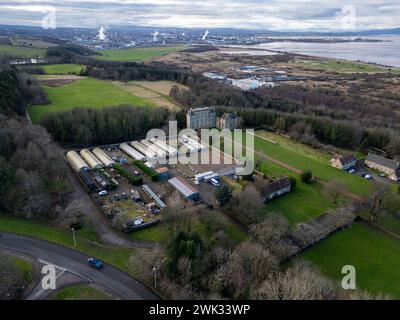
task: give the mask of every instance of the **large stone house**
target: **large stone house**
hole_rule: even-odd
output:
[[[336,156],[331,159],[331,164],[332,166],[342,170],[347,170],[355,166],[357,161],[354,155],[350,154],[349,155],[341,156],[340,155]]]
[[[195,130],[202,129],[206,129],[215,128],[216,126],[216,118],[217,118],[215,109],[212,107],[203,107],[201,108],[192,108],[188,111],[186,116],[187,124],[187,128]]]
[[[290,192],[291,190],[291,184],[288,178],[284,176],[284,178],[279,179],[272,182],[264,186],[261,191],[261,194],[265,201],[266,202],[267,202],[273,199],[281,196]]]
[[[366,157],[365,161],[365,165],[370,168],[375,169],[379,171],[388,175],[390,179],[397,181],[397,173],[399,168],[400,170],[400,163],[394,160],[389,159],[372,153],[371,153]]]

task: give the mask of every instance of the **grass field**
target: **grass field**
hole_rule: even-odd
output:
[[[132,270],[127,264],[130,257],[135,255],[135,251],[133,249],[129,249],[117,247],[112,247],[93,243],[84,237],[85,233],[80,231],[77,232],[77,248],[74,247],[73,239],[71,233],[48,225],[14,218],[4,217],[0,217],[0,231],[14,233],[33,237],[49,241],[75,249],[103,260],[127,272],[132,274]]]
[[[130,234],[130,238],[137,240],[144,240],[156,242],[161,243],[166,243],[170,240],[172,235],[170,231],[166,225],[161,223],[158,226],[151,228],[135,232]],[[247,235],[245,234],[235,226],[225,217],[221,215],[221,220],[223,224],[223,230],[235,243],[239,243],[247,239]],[[198,233],[204,240],[209,240],[212,236],[212,231],[204,224],[200,220],[193,216],[191,223],[191,230]],[[221,214],[217,212],[213,212],[213,214]]]
[[[70,286],[54,294],[51,300],[110,300],[111,297],[104,293],[90,286],[86,285],[78,285],[74,286]]]
[[[46,50],[44,49],[31,48],[27,47],[23,47],[8,45],[0,45],[0,54],[4,54],[9,55],[15,57],[32,57],[43,56],[46,54]]]
[[[24,281],[28,284],[32,282],[33,278],[33,264],[24,259],[18,257],[12,256],[10,256],[16,269],[20,271],[23,276]]]
[[[110,50],[101,50],[97,51],[102,55],[100,56],[95,56],[96,60],[97,59],[112,61],[127,61],[125,62],[134,61],[146,61],[161,56],[186,49],[186,46],[168,46],[164,47],[138,48],[126,49],[116,50],[118,49]]]
[[[31,106],[28,109],[31,119],[33,123],[39,123],[44,114],[51,112],[65,111],[70,110],[76,107],[80,107],[95,108],[99,109],[108,106],[117,106],[123,104],[127,104],[142,107],[156,107],[151,101],[144,100],[116,86],[109,82],[90,78],[86,78],[67,85],[59,87],[52,87],[44,86],[51,104],[47,105]]]
[[[170,90],[176,85],[182,88],[186,88],[186,87],[177,83],[169,81],[132,81],[127,84],[120,82],[112,82],[117,86],[124,90],[133,94],[141,98],[149,101],[160,107],[164,107],[171,110],[177,110],[181,108],[169,95]]]
[[[278,142],[276,145],[256,136],[255,138],[255,149],[261,151],[265,154],[270,156],[287,164],[301,170],[311,170],[314,176],[318,176],[322,181],[329,181],[336,178],[345,183],[349,191],[358,195],[367,195],[369,192],[371,187],[371,183],[364,179],[356,175],[353,175],[335,168],[330,165],[330,155],[326,154],[290,139],[265,131],[257,131],[256,135]]]
[[[49,65],[41,66],[40,68],[44,69],[44,70],[46,74],[55,75],[71,74],[75,74],[79,75],[80,71],[85,69],[85,65],[71,64],[55,64],[53,65]]]
[[[284,215],[288,221],[290,225],[294,225],[298,223],[304,222],[316,217],[326,212],[330,209],[338,208],[338,205],[333,204],[324,192],[324,188],[320,183],[310,184],[302,183],[299,175],[292,173],[285,169],[273,163],[265,162],[261,166],[261,171],[270,177],[292,176],[297,179],[297,186],[295,190],[290,193],[272,201],[266,204],[265,209],[266,212],[278,212]]]
[[[350,73],[371,73],[392,71],[396,72],[400,72],[400,69],[394,68],[388,68],[375,65],[371,64],[355,62],[348,61],[332,60],[315,61],[307,60],[299,60],[294,63],[300,64],[309,68],[314,69],[332,71]]]
[[[393,298],[400,299],[400,241],[375,229],[364,223],[356,223],[349,229],[337,233],[313,248],[303,254],[301,258],[312,261],[315,264],[320,267],[323,272],[333,279],[341,280],[343,276],[341,273],[342,267],[346,265],[353,265],[356,269],[356,279],[358,288],[364,289],[376,294],[380,292],[390,294]]]

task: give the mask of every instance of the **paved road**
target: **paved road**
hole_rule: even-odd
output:
[[[157,295],[141,283],[122,271],[105,263],[103,270],[97,270],[90,267],[87,263],[88,256],[78,251],[45,241],[18,235],[4,233],[0,233],[0,248],[2,248],[27,254],[72,271],[90,280],[94,283],[104,287],[123,299],[130,300],[151,300],[160,299]]]

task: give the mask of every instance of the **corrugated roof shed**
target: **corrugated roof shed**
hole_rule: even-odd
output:
[[[145,192],[154,200],[161,209],[163,209],[167,207],[165,203],[160,199],[148,185],[143,185],[142,187]]]
[[[175,177],[167,181],[173,186],[187,198],[189,198],[200,195],[199,194],[199,191],[184,180],[182,178],[178,177]]]

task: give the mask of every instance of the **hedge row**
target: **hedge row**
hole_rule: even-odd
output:
[[[143,182],[143,177],[139,176],[137,176],[133,174],[119,164],[118,165],[117,163],[113,165],[113,167],[117,172],[123,176],[133,185],[141,185]]]
[[[148,176],[150,177],[152,181],[158,181],[159,179],[159,174],[152,168],[147,167],[143,162],[139,161],[134,161],[134,165],[137,167]]]

